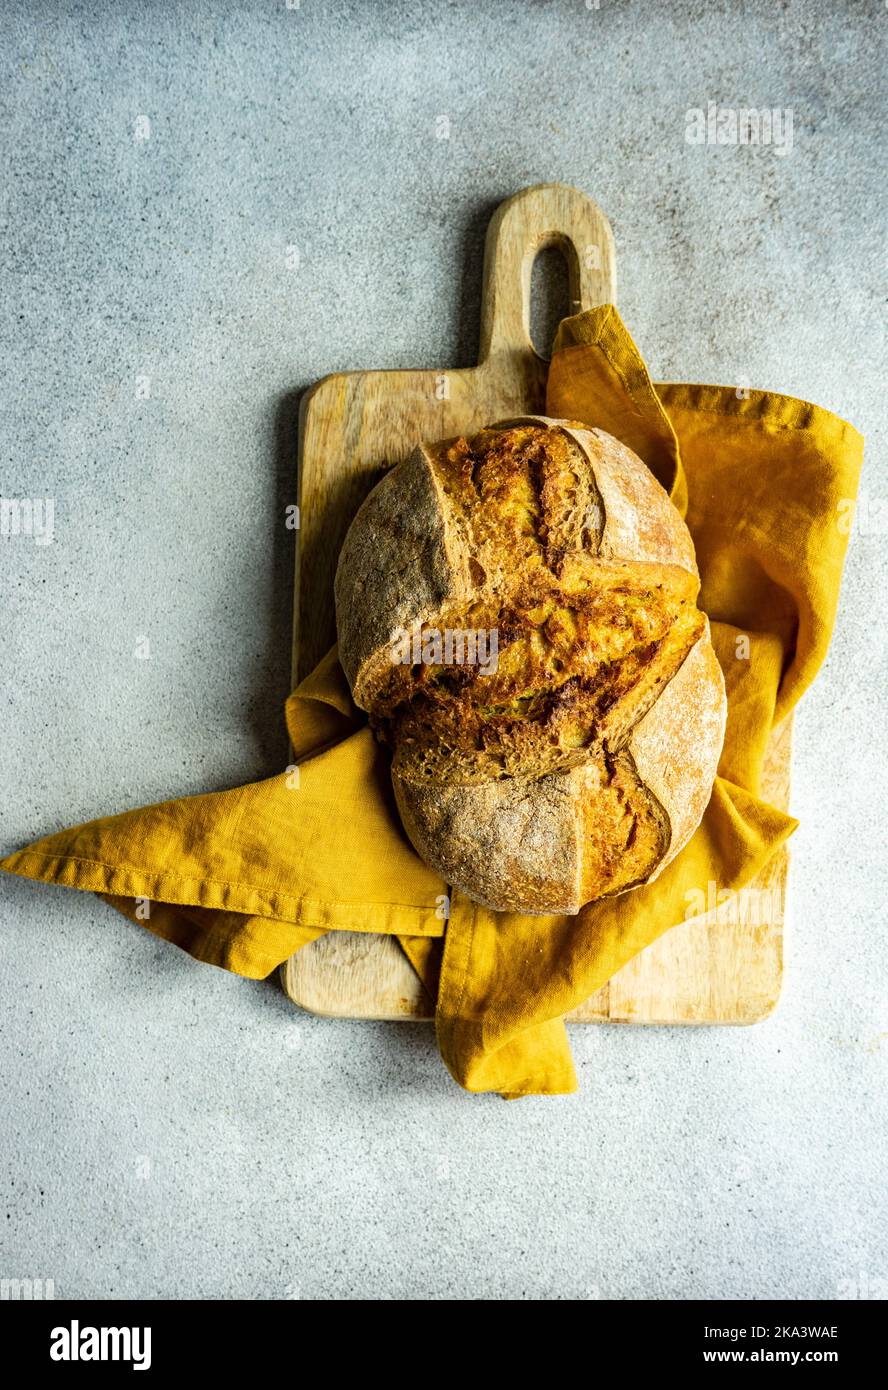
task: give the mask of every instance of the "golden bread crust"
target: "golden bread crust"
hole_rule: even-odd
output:
[[[466,437],[421,446],[378,484],[356,515],[341,554],[335,588],[341,660],[355,699],[393,751],[393,785],[405,829],[424,860],[473,899],[500,910],[575,913],[584,903],[651,881],[687,841],[703,815],[720,753],[726,712],[723,678],[711,645],[707,620],[696,607],[699,580],[691,537],[669,498],[642,462],[612,436],[573,422],[521,416]],[[440,633],[496,635],[495,661],[466,661],[441,644]]]

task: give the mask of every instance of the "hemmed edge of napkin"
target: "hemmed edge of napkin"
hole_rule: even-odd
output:
[[[681,409],[703,414],[734,417],[777,429],[816,431],[837,444],[851,442],[863,449],[865,440],[855,426],[827,408],[795,397],[758,388],[743,388],[743,395],[738,395],[736,386],[699,383],[686,383],[671,381],[657,382],[652,384],[665,409]]]
[[[238,884],[221,884],[206,878],[188,878],[164,872],[149,872],[128,865],[114,866],[67,855],[47,855],[26,847],[0,861],[0,870],[23,877],[90,892],[145,899],[170,904],[236,912],[266,920],[287,921],[299,925],[373,933],[441,936],[442,924],[434,919],[434,907],[427,904],[369,904],[321,902],[299,896],[275,893],[264,895],[252,889],[242,890]],[[427,912],[433,919],[429,929],[423,931],[422,914]],[[374,917],[373,923],[354,919],[358,912]],[[402,916],[406,914],[420,914],[420,921]],[[25,867],[25,860],[38,861],[33,868]]]

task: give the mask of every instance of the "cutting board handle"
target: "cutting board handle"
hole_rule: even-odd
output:
[[[527,187],[501,204],[489,223],[485,245],[479,362],[483,364],[492,359],[530,353],[539,360],[530,336],[530,307],[532,268],[538,252],[556,245],[567,259],[571,314],[615,300],[616,280],[613,234],[607,218],[591,197],[568,185],[554,183]]]

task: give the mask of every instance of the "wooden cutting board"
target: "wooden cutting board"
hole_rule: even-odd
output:
[[[533,264],[539,250],[556,245],[567,259],[571,313],[616,300],[613,236],[607,219],[589,196],[562,184],[527,188],[502,204],[491,219],[485,246],[479,364],[476,368],[355,372],[326,376],[305,395],[300,413],[299,476],[300,527],[297,552],[293,660],[294,683],[305,677],[334,642],[333,579],[342,539],[360,502],[383,473],[409,453],[417,441],[469,433],[503,417],[544,411],[548,362],[537,354],[530,340],[530,289]],[[574,1022],[701,1023],[752,1023],[767,1016],[780,993],[788,853],[783,849],[742,896],[719,906],[710,899],[703,914],[678,924],[624,967],[608,984],[569,1017]],[[398,1020],[430,1019],[434,1006],[394,937],[335,931],[304,948],[281,967],[284,989],[297,1005],[321,1015]],[[763,798],[786,810],[789,796],[791,720],[772,736],[762,789]]]

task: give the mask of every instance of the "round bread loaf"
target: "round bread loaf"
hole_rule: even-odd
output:
[[[503,421],[474,435],[421,446],[382,479],[356,513],[341,552],[334,586],[340,659],[355,700],[391,751],[394,793],[406,832],[423,860],[471,898],[496,910],[574,914],[586,903],[650,882],[685,844],[699,824],[710,795],[724,734],[726,703],[722,673],[712,648],[707,617],[695,606],[700,583],[690,533],[661,486],[637,456],[609,434],[566,421],[529,417]]]

